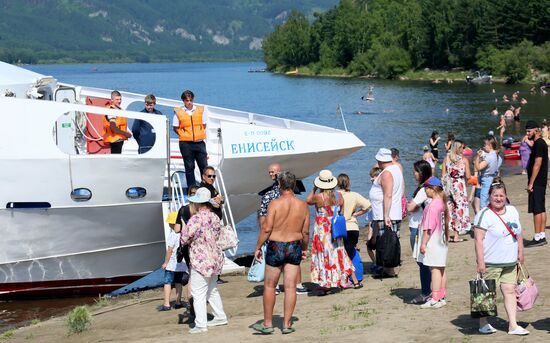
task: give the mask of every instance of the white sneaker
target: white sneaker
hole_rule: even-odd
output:
[[[206,332],[209,330],[205,327],[195,327],[193,329],[192,327],[189,331],[188,330],[189,334],[194,334]]]
[[[443,298],[438,301],[442,304],[440,305],[443,306],[447,305],[447,302],[445,298]]]
[[[444,306],[441,302],[442,301],[434,301],[431,297],[427,302],[421,305],[420,304],[420,308],[425,309],[435,309]]]
[[[215,319],[208,321],[207,324],[208,327],[218,326],[227,325],[228,323],[227,319]]]
[[[508,332],[509,335],[528,335],[529,333],[529,331],[524,328],[520,326],[518,326],[513,330]]]
[[[480,327],[478,331],[483,334],[491,334],[497,332],[497,330],[489,324],[487,324],[482,327]]]

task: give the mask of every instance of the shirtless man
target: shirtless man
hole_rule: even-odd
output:
[[[264,309],[264,322],[255,324],[253,328],[261,333],[268,334],[273,332],[272,317],[276,298],[275,289],[282,271],[284,275],[284,316],[282,333],[286,334],[294,332],[291,321],[292,316],[296,303],[296,285],[298,276],[301,272],[300,264],[306,257],[309,238],[309,211],[307,203],[295,197],[294,191],[296,176],[289,172],[282,172],[278,177],[281,194],[279,198],[272,200],[268,206],[267,217],[261,229],[256,246],[255,259],[265,258],[266,264],[264,283],[263,305]],[[267,241],[266,256],[262,257],[261,246]]]

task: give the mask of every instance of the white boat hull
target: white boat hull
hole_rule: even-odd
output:
[[[0,62],[0,86],[15,95],[16,99],[0,96],[0,159],[2,165],[0,179],[0,295],[67,293],[104,293],[125,284],[160,267],[165,250],[165,235],[168,230],[164,223],[164,216],[181,204],[173,202],[162,208],[163,191],[173,179],[173,174],[184,170],[177,140],[169,139],[170,124],[166,117],[83,105],[93,98],[101,100],[109,97],[109,90],[57,84],[55,79],[26,71],[18,75],[17,70]],[[225,220],[234,225],[257,210],[259,199],[257,193],[272,183],[266,172],[269,164],[277,162],[303,179],[363,147],[363,143],[353,133],[308,123],[205,105],[208,112],[207,137],[208,163],[219,171],[216,186],[226,197]],[[121,155],[87,153],[85,147],[91,142],[101,141],[102,119],[104,115],[146,120],[154,129],[158,136],[151,150],[141,155],[137,154],[135,141],[126,141]],[[123,92],[123,109],[144,98],[141,94]],[[71,192],[81,189],[89,190],[92,196],[83,201],[71,199]],[[157,98],[157,105],[180,106],[181,101]],[[85,140],[78,138],[79,120],[85,118]],[[133,198],[128,195],[137,188],[147,190],[142,198]],[[228,262],[223,271],[242,270]],[[90,118],[98,120],[89,131]],[[228,255],[236,253],[234,248]]]

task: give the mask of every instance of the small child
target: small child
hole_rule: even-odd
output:
[[[449,240],[447,227],[448,221],[448,211],[446,198],[441,181],[437,177],[432,177],[426,183],[425,191],[428,198],[432,199],[430,203],[425,207],[419,233],[420,236],[417,243],[421,242],[417,261],[422,263],[430,268],[432,279],[432,297],[424,304],[419,307],[423,308],[439,308],[446,305],[446,301],[445,297],[447,280],[445,268],[448,250],[447,242]]]
[[[380,266],[376,265],[374,250],[376,250],[376,242],[377,232],[378,228],[376,228],[376,233],[372,223],[373,216],[372,207],[367,214],[367,222],[368,226],[367,233],[367,243],[366,241],[367,248],[367,252],[372,262],[370,269],[370,273],[378,274],[382,272],[383,268]],[[371,183],[379,176],[382,171],[382,169],[376,166],[372,168],[369,174],[371,178]]]
[[[167,248],[164,262],[161,267],[165,270],[164,277],[164,304],[159,309],[159,311],[167,311],[171,310],[170,300],[171,290],[171,285],[175,283],[176,295],[176,301],[174,307],[176,309],[184,307],[181,301],[182,295],[182,283],[183,277],[186,267],[184,263],[177,263],[177,250],[180,244],[180,236],[181,226],[175,226],[178,212],[170,212],[166,221],[170,224],[171,230],[167,238]]]

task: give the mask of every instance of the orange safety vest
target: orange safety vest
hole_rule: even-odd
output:
[[[179,141],[198,141],[206,139],[205,125],[203,125],[203,114],[204,108],[201,106],[196,106],[195,111],[192,116],[180,107],[174,108],[174,111],[179,121],[179,125],[177,129],[177,132],[179,136]]]
[[[110,126],[110,122],[106,116],[104,116],[104,128],[103,141],[109,143],[113,143],[122,140],[127,140],[128,138],[124,135],[115,133],[111,131]],[[127,117],[115,117],[116,126],[122,131],[127,131]],[[114,109],[120,109],[112,105],[107,106]]]

